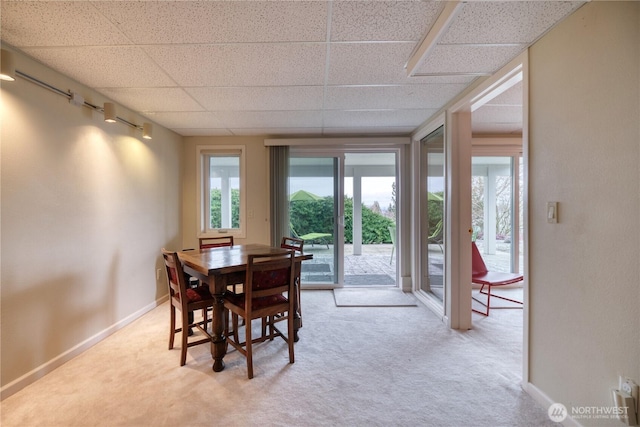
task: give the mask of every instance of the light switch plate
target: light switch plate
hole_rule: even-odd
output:
[[[557,223],[558,221],[558,202],[547,202],[547,222],[550,223]]]

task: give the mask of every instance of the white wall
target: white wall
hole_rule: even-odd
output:
[[[640,380],[640,41],[640,2],[592,2],[584,6],[535,44],[530,51],[529,249],[530,319],[530,382],[553,401],[563,403],[569,411],[578,406],[611,406],[611,389],[616,387],[619,373]],[[559,201],[559,224],[547,224],[545,214],[547,201]],[[575,419],[585,425],[622,425],[619,420]]]
[[[183,240],[181,248],[194,248],[198,246],[197,200],[196,196],[197,174],[197,162],[196,147],[210,145],[244,145],[246,149],[246,178],[247,228],[246,239],[234,239],[235,244],[255,243],[270,244],[270,234],[269,209],[270,205],[269,192],[269,153],[268,148],[264,146],[264,136],[245,136],[241,137],[184,137],[183,159],[184,175],[183,184]]]
[[[3,397],[54,368],[79,351],[155,305],[167,293],[164,275],[156,282],[156,269],[161,267],[160,250],[163,246],[173,246],[182,240],[180,225],[181,137],[155,125],[153,141],[142,140],[141,131],[120,123],[106,124],[103,115],[88,108],[72,106],[66,98],[18,77],[15,82],[2,84],[1,175],[1,370]],[[98,94],[16,52],[17,69],[63,90],[74,89],[93,104],[100,105],[106,100]],[[148,120],[119,107],[118,115],[138,124]]]

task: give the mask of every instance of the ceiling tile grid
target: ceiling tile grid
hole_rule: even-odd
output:
[[[91,46],[132,44],[115,26],[92,6],[91,2],[73,1],[53,1],[49,2],[27,1],[3,1],[1,13],[2,40],[17,47],[54,46]]]
[[[165,87],[176,86],[175,82],[154,62],[150,59],[140,47],[134,46],[97,46],[93,47],[24,48],[23,51],[37,60],[66,75],[92,88],[117,87],[139,88],[144,87]]]
[[[272,42],[324,41],[326,37],[328,3],[320,1],[284,1],[280,2],[246,1],[109,1],[93,3],[97,8],[136,44],[184,44]]]
[[[140,112],[156,112],[160,111],[171,112],[180,112],[178,111],[190,112],[205,111],[205,109],[186,92],[181,88],[174,87],[170,88],[104,88],[100,90],[103,94],[117,102],[129,106],[133,109]]]
[[[323,43],[268,44],[252,43],[246,44],[195,45],[181,45],[147,46],[143,48],[156,63],[161,64],[164,70],[181,86],[279,86],[302,85],[321,85],[324,81],[324,67],[326,47]]]
[[[502,44],[506,43],[529,44],[534,41],[558,20],[572,12],[584,2],[553,1],[488,1],[466,2],[462,9],[441,40],[439,44]]]
[[[208,110],[213,111],[229,110],[234,111],[249,110],[258,111],[281,110],[322,110],[324,87],[320,85],[316,86],[308,86],[234,87],[189,87],[184,90]]]
[[[556,1],[467,1],[417,70],[420,75],[408,78],[405,65],[418,45],[433,26],[446,3],[437,0],[361,1],[28,1],[1,0],[0,18],[2,42],[98,91],[117,102],[182,135],[273,135],[408,134],[471,84],[479,76],[495,72],[584,2]],[[474,124],[487,133],[495,123],[494,131],[513,132],[514,117],[521,115],[521,89],[501,95],[475,113]]]
[[[441,2],[431,1],[371,1],[367,3],[355,1],[342,1],[333,3],[331,12],[331,41],[418,41],[423,36],[426,28],[431,28],[442,8]]]
[[[327,88],[327,94],[325,105],[326,109],[419,109],[430,108],[437,109],[442,107],[453,97],[465,88],[467,84],[426,84],[422,85],[355,86],[331,86]]]

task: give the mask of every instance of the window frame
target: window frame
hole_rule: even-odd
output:
[[[196,157],[197,171],[196,175],[197,201],[197,237],[215,237],[223,235],[231,235],[237,238],[246,238],[246,146],[242,145],[200,145],[196,147]],[[212,156],[222,156],[226,154],[231,155],[239,155],[239,228],[210,228],[210,203],[209,184],[208,184],[210,169],[208,159]]]

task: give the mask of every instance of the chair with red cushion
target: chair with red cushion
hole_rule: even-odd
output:
[[[288,345],[290,363],[294,363],[294,322],[295,276],[294,251],[289,251],[285,254],[280,255],[266,254],[256,254],[248,256],[244,293],[238,294],[229,291],[225,293],[224,307],[226,312],[231,312],[232,324],[232,329],[229,328],[229,316],[225,315],[225,333],[228,343],[246,357],[249,380],[253,377],[253,344],[273,339],[277,336],[281,337]],[[262,333],[258,338],[253,338],[251,328],[252,320],[267,318],[269,334]],[[244,340],[241,339],[238,324],[238,317],[245,319]],[[283,334],[274,324],[281,321],[287,321],[287,335]]]
[[[493,272],[488,270],[480,253],[475,243],[476,242],[472,242],[472,283],[481,285],[480,293],[487,296],[486,304],[475,297],[472,298],[487,308],[485,312],[473,309],[473,311],[483,315],[488,316],[491,307],[490,302],[492,297],[515,303],[521,305],[514,307],[494,307],[494,309],[499,308],[522,308],[522,302],[491,293],[491,288],[497,286],[505,286],[523,281],[523,275],[516,273]]]
[[[199,246],[201,250],[204,249],[221,247],[230,246],[234,246],[234,240],[232,235],[227,236],[199,238]]]
[[[203,285],[192,288],[187,285],[182,265],[176,252],[172,252],[161,249],[164,260],[169,287],[170,305],[170,328],[169,349],[173,349],[175,333],[181,332],[181,366],[185,366],[187,348],[212,341],[213,337],[207,330],[208,321],[207,314],[207,309],[214,306],[214,297],[210,294],[208,285]],[[198,328],[206,337],[189,343],[187,330],[194,327]],[[193,322],[193,314],[194,310],[202,310],[203,321]],[[181,312],[181,328],[176,328],[176,309]]]

